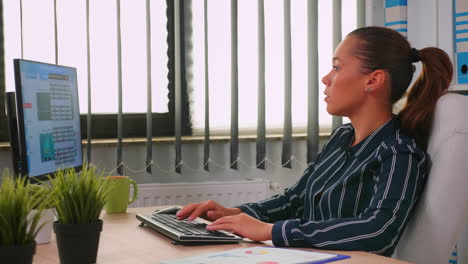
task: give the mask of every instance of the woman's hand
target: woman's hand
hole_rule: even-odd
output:
[[[185,206],[179,210],[176,214],[179,220],[184,219],[191,221],[197,217],[200,217],[209,221],[214,221],[225,216],[234,215],[241,213],[241,210],[237,208],[226,208],[219,204],[211,200],[199,203],[192,203]]]
[[[210,224],[205,228],[208,230],[227,230],[234,233],[246,238],[256,241],[263,241],[272,239],[272,232],[273,224],[263,222],[256,219],[244,213],[241,213],[236,215],[223,217],[217,220]]]

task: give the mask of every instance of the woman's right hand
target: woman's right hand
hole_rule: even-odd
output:
[[[227,208],[217,203],[212,200],[208,200],[200,203],[194,203],[188,204],[179,210],[176,214],[179,220],[184,219],[191,221],[197,217],[200,217],[209,221],[214,221],[225,216],[234,215],[238,214],[242,212],[239,208]]]

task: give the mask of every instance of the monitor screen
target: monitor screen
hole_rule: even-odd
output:
[[[14,59],[14,65],[16,92],[16,96],[19,154],[21,161],[17,163],[21,166],[19,171],[22,175],[26,175],[32,180],[42,180],[59,169],[74,168],[79,172],[83,163],[80,127],[80,118],[77,81],[77,73],[75,68],[19,59]]]

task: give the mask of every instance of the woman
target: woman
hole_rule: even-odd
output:
[[[332,70],[321,80],[325,85],[327,111],[333,115],[348,117],[352,121],[335,129],[321,152],[309,166],[299,181],[283,193],[257,203],[248,203],[235,208],[226,208],[212,201],[186,205],[177,214],[178,218],[191,220],[199,216],[215,222],[207,226],[207,230],[229,230],[253,240],[272,240],[275,246],[312,247],[335,250],[360,250],[391,256],[423,188],[427,174],[427,162],[425,150],[436,101],[448,88],[452,78],[452,65],[446,53],[437,48],[412,49],[406,39],[399,33],[390,29],[378,27],[365,27],[351,32],[335,50]],[[412,64],[420,61],[423,65],[422,72],[408,94],[406,105],[396,117],[392,113],[392,107],[404,94],[412,79],[414,68]]]

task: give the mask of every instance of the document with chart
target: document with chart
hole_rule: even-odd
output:
[[[308,251],[303,250],[269,247],[253,247],[251,248],[242,248],[190,257],[181,259],[171,260],[167,260],[160,262],[163,264],[215,264],[219,263],[226,264],[236,264],[240,263],[245,264],[289,264],[324,263],[349,258],[349,256]]]

